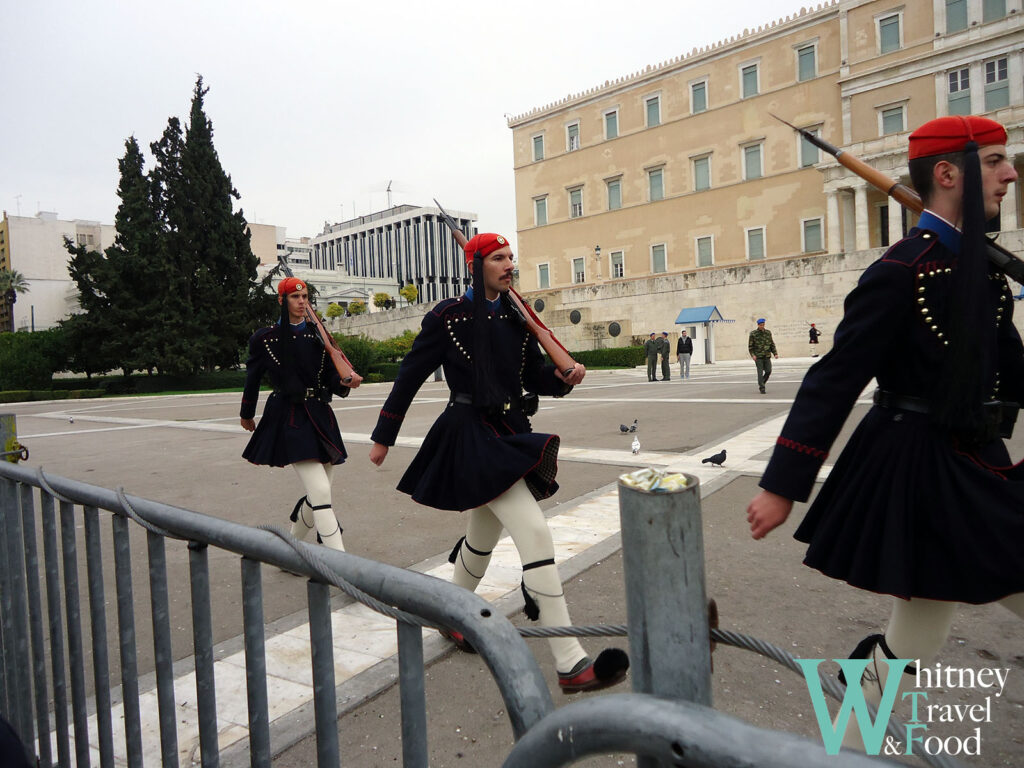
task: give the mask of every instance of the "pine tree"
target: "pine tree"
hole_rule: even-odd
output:
[[[188,361],[191,370],[235,365],[254,326],[254,308],[250,303],[251,292],[256,285],[257,258],[252,253],[245,219],[242,210],[233,211],[233,201],[240,197],[221,165],[213,141],[213,127],[204,110],[204,96],[208,92],[199,76],[196,81],[188,124],[181,142],[179,128],[171,123],[161,143],[153,147],[160,169],[158,178],[168,231],[167,239],[177,280],[188,286],[180,297],[183,307],[192,312],[192,318],[183,318],[179,343],[170,347],[167,362],[176,361],[176,368]]]

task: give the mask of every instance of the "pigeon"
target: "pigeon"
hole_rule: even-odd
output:
[[[634,422],[630,427],[629,431],[634,434],[637,430],[637,420],[634,420]]]
[[[620,432],[625,433],[636,432],[637,428],[637,420],[635,419],[632,425],[628,426],[624,424],[620,424]]]
[[[631,447],[632,454],[638,455],[640,451],[640,444],[638,436],[634,436]]]
[[[74,423],[74,418],[70,416],[69,417],[69,423]]]
[[[719,452],[709,457],[702,459],[702,463],[711,463],[717,466],[721,466],[726,459],[726,450],[724,449]]]

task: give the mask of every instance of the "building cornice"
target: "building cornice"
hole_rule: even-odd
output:
[[[741,33],[708,45],[693,48],[690,53],[681,55],[654,65],[649,64],[642,70],[611,80],[607,80],[601,85],[568,95],[559,100],[509,118],[507,124],[509,128],[521,128],[570,108],[575,108],[622,91],[628,90],[646,82],[654,82],[681,70],[712,62],[755,46],[781,33],[789,34],[819,23],[831,15],[839,16],[841,0],[831,0],[809,8],[801,8],[799,12],[753,29],[745,29]]]

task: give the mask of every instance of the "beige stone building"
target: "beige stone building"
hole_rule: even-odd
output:
[[[1008,126],[1008,152],[1024,171],[1024,23],[1021,0],[838,0],[788,17],[511,118],[521,290],[548,310],[541,316],[572,349],[622,344],[651,330],[676,332],[675,319],[683,308],[713,306],[736,324],[707,324],[690,329],[699,342],[696,359],[743,357],[754,318],[767,315],[785,354],[805,351],[807,322],[816,322],[829,336],[840,316],[842,299],[876,250],[898,239],[916,219],[771,116],[772,112],[907,183],[907,134],[916,126],[939,115],[984,113]],[[1021,184],[1015,184],[1003,204],[1002,227],[1006,234],[1021,227]]]

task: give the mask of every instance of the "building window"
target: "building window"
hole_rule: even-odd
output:
[[[549,264],[540,264],[538,267],[538,288],[543,289],[550,288]]]
[[[701,267],[712,266],[714,262],[713,253],[713,236],[704,236],[696,238],[696,266]]]
[[[584,258],[573,259],[573,273],[574,277],[573,280],[575,284],[580,284],[586,281]]]
[[[801,135],[798,140],[800,147],[800,167],[804,168],[812,166],[816,164],[820,161],[820,150],[813,144]],[[817,127],[812,129],[806,129],[808,133],[816,137],[820,137],[821,133],[821,128]]]
[[[985,63],[985,111],[990,111],[1009,106],[1009,94],[1007,72],[1007,57]]]
[[[615,179],[607,182],[608,210],[615,210],[620,209],[622,205],[621,192],[621,179]]]
[[[745,66],[741,68],[741,90],[742,98],[748,98],[759,94],[759,68],[757,63]]]
[[[664,199],[664,189],[663,170],[661,168],[648,171],[649,189],[649,198],[651,202],[658,201]]]
[[[545,197],[534,199],[535,209],[535,226],[543,226],[548,223],[547,206],[547,198]]]
[[[901,49],[901,14],[896,13],[890,15],[884,16],[877,19],[877,29],[879,45],[879,54],[885,54]]]
[[[693,159],[693,167],[694,191],[703,191],[711,188],[711,155],[706,155]]]
[[[624,275],[624,260],[622,251],[615,251],[610,254],[610,260],[611,274],[612,278],[622,278]]]
[[[948,115],[971,115],[969,68],[965,67],[948,73]]]
[[[905,128],[905,105],[900,105],[894,107],[884,108],[879,111],[880,131],[880,135],[885,135],[902,132]]]
[[[605,113],[604,117],[605,139],[613,139],[618,137],[618,113],[616,109]]]
[[[817,76],[816,55],[816,46],[812,44],[798,48],[796,52],[797,58],[797,79],[801,82],[813,79]]]
[[[967,29],[968,25],[968,17],[967,0],[946,0],[945,6],[946,16],[946,33],[949,34]]]
[[[544,139],[543,135],[533,136],[533,160],[536,162],[544,159]]]
[[[666,248],[665,244],[652,245],[651,251],[652,267],[652,272],[657,273],[663,273],[667,271],[666,258]]]
[[[1007,15],[1006,6],[1006,0],[983,0],[982,5],[982,21],[987,22],[994,21],[1003,18]]]
[[[645,99],[646,113],[646,126],[649,128],[657,126],[661,124],[660,105],[660,96],[655,96]]]
[[[763,177],[761,144],[757,143],[743,147],[743,158],[744,180],[751,180]]]
[[[691,113],[696,114],[707,110],[708,106],[707,97],[707,80],[692,83],[690,87],[691,93]]]
[[[746,236],[747,256],[748,260],[759,260],[765,258],[765,231],[763,226],[756,228],[751,228],[746,230]]]
[[[805,253],[812,253],[824,250],[823,246],[822,229],[822,218],[815,218],[802,221],[802,251]]]
[[[579,123],[575,123],[567,126],[567,151],[571,151],[578,150],[580,147]]]
[[[570,214],[570,218],[578,218],[583,215],[582,192],[582,187],[569,191]]]

